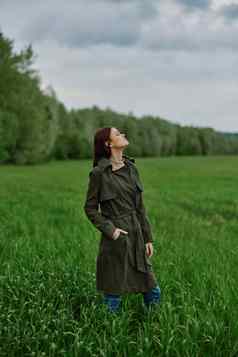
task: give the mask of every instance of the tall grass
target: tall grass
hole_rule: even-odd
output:
[[[83,207],[91,162],[84,160],[80,161],[56,162],[30,167],[0,166],[0,356],[84,356],[170,356],[233,357],[238,356],[238,296],[237,292],[238,270],[238,197],[237,182],[238,172],[237,157],[214,156],[210,157],[184,157],[135,159],[144,184],[144,198],[154,237],[154,254],[151,260],[162,291],[161,305],[148,312],[144,309],[142,294],[124,294],[123,299],[123,309],[120,315],[110,315],[101,303],[102,297],[95,289],[96,258],[100,234],[85,217]]]

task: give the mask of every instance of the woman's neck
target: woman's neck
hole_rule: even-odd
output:
[[[123,162],[123,154],[121,150],[120,152],[116,152],[111,154],[110,159],[112,162],[117,163],[118,163],[118,164]]]
[[[112,169],[113,171],[118,169],[125,165],[124,161],[125,161],[123,157],[122,152],[117,152],[119,153],[114,153],[110,156],[110,160],[112,164]]]

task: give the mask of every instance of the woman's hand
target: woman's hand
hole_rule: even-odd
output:
[[[149,243],[146,243],[146,253],[148,257],[151,257],[153,254],[153,244],[151,242],[147,242]]]
[[[119,236],[121,232],[125,234],[128,234],[128,232],[122,229],[118,228],[116,228],[113,233],[112,239],[116,240]]]

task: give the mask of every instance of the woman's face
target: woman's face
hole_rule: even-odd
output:
[[[126,147],[129,143],[130,142],[126,139],[125,134],[120,132],[117,128],[112,127],[110,133],[110,138],[111,148],[122,148]]]

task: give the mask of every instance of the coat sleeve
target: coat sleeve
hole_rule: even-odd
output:
[[[140,216],[141,227],[145,243],[152,242],[154,241],[152,231],[151,224],[145,207],[143,197],[143,191],[142,191],[138,193],[139,197],[138,201],[138,205],[137,209]],[[138,179],[140,183],[141,182],[139,172],[137,168],[135,166],[137,178]]]
[[[86,198],[84,206],[84,210],[87,217],[96,228],[103,233],[107,237],[112,239],[112,236],[116,228],[112,221],[103,216],[99,210],[99,193],[101,173],[97,170],[93,170],[89,172],[88,190],[87,188]]]
[[[145,243],[152,242],[154,241],[152,233],[151,226],[144,204],[143,200],[143,196],[142,192],[140,192],[139,196],[139,212],[141,219],[141,226]]]

